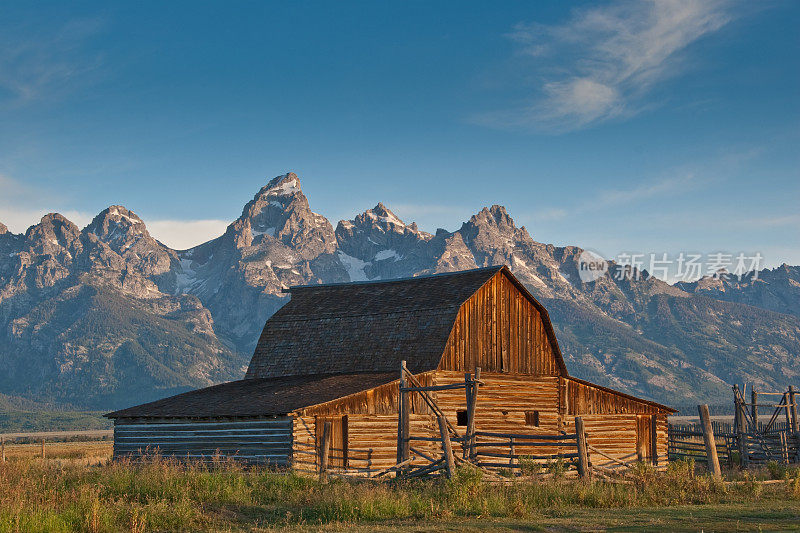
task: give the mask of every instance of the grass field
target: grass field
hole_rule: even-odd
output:
[[[782,477],[784,481],[764,486],[751,475],[736,475],[742,481],[736,484],[720,483],[694,471],[687,463],[672,463],[667,472],[659,473],[645,467],[638,470],[633,484],[589,483],[571,480],[490,484],[475,470],[460,470],[454,481],[382,482],[333,480],[326,484],[300,475],[241,469],[224,463],[213,470],[198,466],[186,467],[164,460],[146,464],[109,463],[110,442],[50,444],[42,461],[38,445],[6,446],[8,461],[0,466],[0,531],[255,531],[273,529],[293,531],[540,531],[775,531],[800,529],[800,474],[795,470],[775,469],[758,473],[763,477]]]

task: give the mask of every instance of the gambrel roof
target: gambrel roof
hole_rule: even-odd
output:
[[[302,286],[289,289],[291,300],[267,321],[244,379],[205,388],[107,414],[108,418],[213,417],[240,417],[285,414],[302,408],[327,402],[395,381],[399,377],[400,361],[405,360],[410,371],[417,374],[438,369],[458,315],[464,303],[495,276],[502,273],[537,310],[560,376],[569,377],[547,311],[504,266],[384,281]],[[601,390],[654,406],[665,412],[673,412],[668,407],[594,385],[595,389]]]
[[[398,372],[400,361],[405,360],[410,371],[417,373],[437,369],[460,307],[479,289],[499,272],[503,272],[539,310],[562,373],[567,374],[549,318],[544,308],[503,265],[464,271],[383,281],[301,286],[290,288],[291,300],[267,321],[251,361],[246,379],[335,373],[370,372]]]

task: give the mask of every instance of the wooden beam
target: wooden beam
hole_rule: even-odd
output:
[[[797,437],[799,432],[798,429],[798,417],[797,406],[795,396],[795,391],[793,386],[789,386],[789,399],[791,414],[791,430]]]
[[[475,432],[476,431],[475,418],[478,390],[478,382],[480,381],[481,373],[481,367],[476,367],[474,379],[470,389],[469,401],[467,407],[468,412],[467,429],[467,439],[468,457],[473,458],[475,454],[475,441],[476,437]]]
[[[327,476],[330,449],[331,433],[331,427],[332,425],[330,421],[324,421],[321,443],[320,458],[320,466],[319,477],[322,482],[327,478]]]
[[[446,477],[451,480],[455,471],[454,461],[449,433],[445,417],[442,414],[437,417],[441,437],[442,449],[444,456],[446,468]]]
[[[699,414],[705,443],[708,466],[713,477],[718,480],[722,480],[722,475],[719,463],[715,440],[708,406],[707,404],[698,405]]]
[[[738,423],[736,428],[737,432],[738,449],[740,458],[740,466],[747,467],[749,462],[749,458],[747,446],[747,420],[746,411],[743,402],[743,398],[739,391],[738,386],[734,384],[734,396],[737,419]]]
[[[658,466],[658,435],[657,426],[658,422],[657,415],[651,415],[650,434],[650,440],[651,448],[650,452],[651,456],[651,461],[654,466]]]
[[[753,433],[759,433],[758,420],[758,407],[757,402],[758,394],[754,386],[751,392],[752,415],[753,426]]]
[[[587,445],[584,421],[582,417],[578,416],[575,420],[576,435],[578,451],[578,474],[581,479],[590,479],[590,471]]]
[[[6,462],[5,443],[5,439],[4,437],[0,437],[0,458],[2,462]]]
[[[409,441],[410,431],[410,412],[409,392],[403,390],[406,386],[406,373],[407,375],[406,360],[401,361],[400,376],[399,409],[397,456],[397,463],[401,463],[409,459],[409,451],[410,445]]]

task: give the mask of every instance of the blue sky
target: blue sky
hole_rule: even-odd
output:
[[[404,218],[433,233],[438,226],[453,230],[484,205],[501,204],[541,242],[587,246],[610,258],[621,252],[761,252],[770,266],[786,262],[800,265],[800,64],[800,5],[796,2],[695,1],[567,3],[557,2],[137,2],[7,2],[0,13],[0,221],[20,232],[46,212],[58,210],[82,225],[106,206],[120,203],[139,213],[157,238],[180,248],[217,235],[269,178],[291,170],[298,173],[313,209],[337,223],[382,201]]]

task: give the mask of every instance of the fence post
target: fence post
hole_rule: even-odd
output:
[[[752,416],[754,428],[753,433],[759,433],[758,412],[757,402],[758,394],[756,390],[754,385],[751,392],[752,410]]]
[[[738,387],[735,388],[737,393],[735,396],[736,411],[738,423],[737,428],[737,436],[741,467],[747,467],[749,463],[749,459],[747,445],[747,423],[745,407],[743,404],[743,400],[738,393]]]
[[[446,420],[443,414],[437,417],[441,438],[442,450],[444,455],[446,470],[446,477],[451,480],[455,469],[454,460],[450,438]]]
[[[476,451],[475,440],[476,440],[475,435],[476,428],[475,417],[478,388],[478,381],[480,380],[481,368],[476,366],[474,377],[470,388],[469,401],[467,407],[468,412],[467,437],[467,443],[469,451],[469,460],[474,459]]]
[[[45,443],[45,439],[43,436],[41,439],[41,458],[44,459],[46,458]]]
[[[509,441],[509,451],[510,449],[509,458],[509,468],[512,469],[513,474],[514,462],[515,449],[514,438],[510,436]]]
[[[331,427],[332,425],[330,421],[324,421],[320,454],[320,466],[319,477],[320,481],[326,480],[327,474],[330,448],[331,432]]]
[[[780,432],[779,435],[781,450],[781,455],[783,463],[789,465],[788,453],[787,432]]]
[[[590,479],[590,472],[588,454],[584,422],[582,418],[581,416],[575,417],[575,425],[578,456],[578,474],[581,479]]]
[[[398,439],[397,452],[397,463],[405,461],[409,458],[410,452],[410,443],[409,439],[410,433],[410,412],[409,392],[401,390],[407,387],[406,375],[407,369],[405,360],[401,361],[400,378],[400,393]]]
[[[720,467],[718,457],[712,424],[711,423],[708,404],[698,405],[699,414],[705,443],[708,467],[714,478],[720,480],[722,476]]]
[[[0,454],[2,462],[6,462],[5,443],[5,439],[4,437],[0,437]]]
[[[795,460],[800,460],[800,433],[798,430],[798,416],[795,395],[795,391],[793,386],[789,386],[789,392],[790,410],[791,414],[790,419],[790,429],[795,441],[796,451]]]

